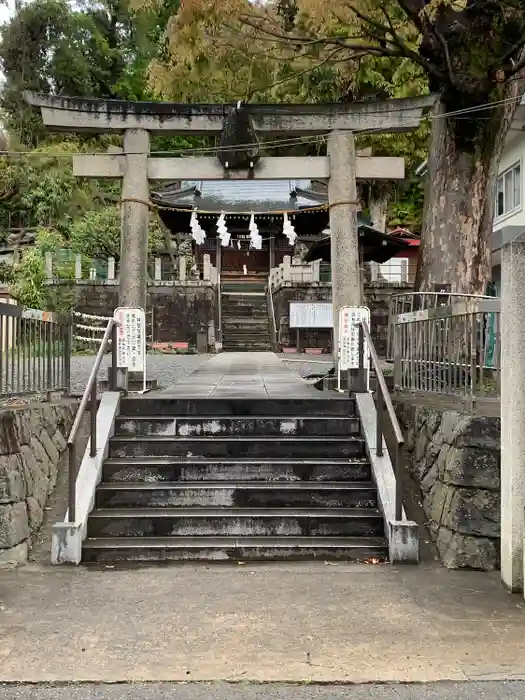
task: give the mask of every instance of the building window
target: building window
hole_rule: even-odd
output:
[[[379,280],[382,281],[382,280],[394,283],[407,283],[409,275],[409,262],[408,258],[393,258],[385,263],[379,264]]]
[[[497,180],[496,197],[496,217],[501,217],[515,211],[521,207],[521,164],[517,163],[499,176]]]

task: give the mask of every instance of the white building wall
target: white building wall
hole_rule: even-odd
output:
[[[505,172],[516,164],[520,162],[521,170],[521,179],[520,183],[521,195],[521,201],[520,206],[513,211],[504,215],[495,217],[493,230],[497,231],[510,226],[515,226],[525,228],[525,174],[524,170],[525,166],[525,133],[520,133],[506,145],[500,162],[499,171],[499,175]]]

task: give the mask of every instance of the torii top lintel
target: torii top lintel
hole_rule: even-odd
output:
[[[152,132],[161,132],[166,135],[184,134],[203,135],[221,132],[232,106],[220,104],[183,104],[168,102],[136,102],[113,100],[61,97],[25,92],[24,97],[29,104],[41,109],[44,125],[54,132],[120,133],[128,129],[139,128]],[[249,113],[256,131],[266,135],[293,134],[317,134],[337,130],[360,131],[369,129],[380,132],[399,132],[410,131],[418,127],[424,110],[432,107],[435,97],[431,95],[413,98],[357,102],[345,104],[247,104],[246,109]]]

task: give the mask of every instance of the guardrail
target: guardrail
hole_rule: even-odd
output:
[[[103,359],[111,343],[111,356],[110,391],[117,391],[117,334],[118,322],[111,317],[108,322],[102,339],[83,395],[70,433],[67,441],[69,465],[68,483],[68,522],[75,522],[76,516],[76,484],[78,472],[77,467],[77,453],[76,446],[78,434],[86,408],[89,403],[90,415],[90,456],[95,458],[97,450],[97,376]]]
[[[398,315],[395,321],[394,383],[395,391],[403,391],[439,394],[457,397],[472,404],[478,398],[499,401],[501,360],[500,339],[500,299],[491,297],[472,297],[467,300],[447,306],[409,312]]]
[[[377,352],[367,323],[363,320],[359,324],[359,368],[358,389],[363,392],[367,391],[366,371],[364,367],[364,356],[365,342],[369,353],[371,363],[377,379],[377,387],[375,400],[376,406],[376,456],[383,457],[383,440],[385,432],[385,408],[395,442],[395,448],[393,458],[393,467],[395,478],[395,519],[400,523],[403,519],[403,488],[402,465],[402,450],[405,442],[399,422],[396,415],[383,373]]]
[[[394,358],[396,323],[396,319],[399,315],[412,312],[451,306],[453,304],[472,300],[485,299],[494,299],[494,297],[447,292],[412,292],[393,295],[390,299],[387,341],[386,360],[392,362]]]
[[[276,324],[275,309],[273,301],[272,280],[271,275],[268,279],[266,292],[267,296],[267,304],[270,321],[271,346],[273,351],[277,353],[278,347],[278,337]]]
[[[69,393],[70,389],[70,370],[72,327],[73,327],[71,315],[24,308],[13,304],[0,303],[0,396],[30,395],[57,392]]]

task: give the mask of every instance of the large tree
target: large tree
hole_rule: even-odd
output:
[[[431,119],[431,136],[418,282],[421,290],[431,290],[436,283],[450,282],[456,292],[483,293],[490,278],[490,234],[492,229],[495,179],[502,148],[525,86],[525,13],[522,0],[325,0],[271,0],[256,2],[245,0],[186,0],[168,27],[168,57],[153,66],[152,77],[167,95],[172,76],[186,72],[187,87],[199,82],[201,95],[220,78],[216,64],[238,61],[238,72],[229,72],[240,96],[257,97],[257,92],[240,88],[263,72],[272,77],[263,96],[286,101],[304,99],[304,75],[320,73],[329,80],[336,75],[340,98],[345,100],[344,87],[346,78],[348,100],[362,97],[351,76],[369,62],[386,59],[395,71],[410,64],[414,73],[424,76],[437,98]],[[334,98],[334,92],[323,82],[327,99]],[[192,51],[180,51],[180,42]]]

